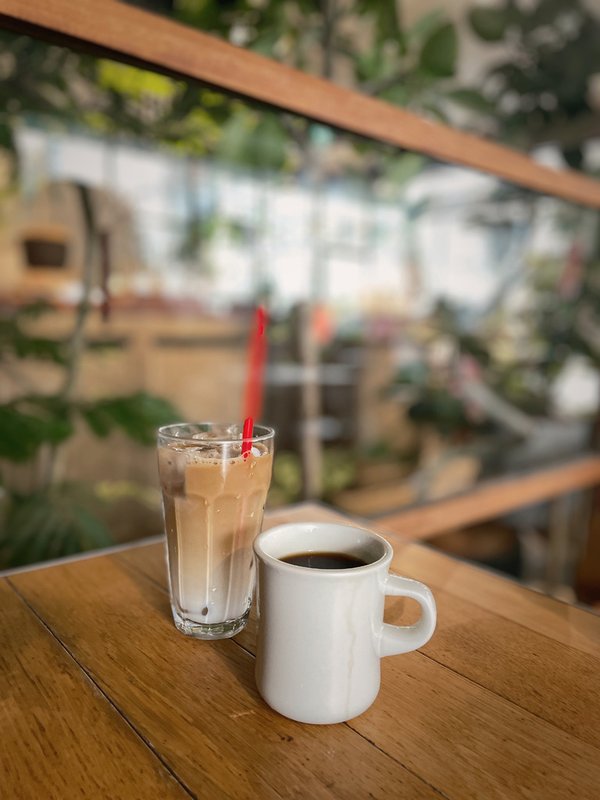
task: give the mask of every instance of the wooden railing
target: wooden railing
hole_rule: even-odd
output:
[[[464,494],[378,517],[376,523],[382,529],[400,534],[411,539],[427,539],[437,535],[489,520],[533,504],[554,499],[575,491],[600,485],[600,456],[590,455],[558,466],[529,473],[482,483]]]
[[[196,80],[236,95],[304,116],[362,136],[485,172],[530,189],[600,209],[600,182],[571,171],[559,171],[540,165],[525,155],[487,140],[424,119],[403,109],[304,73],[182,25],[112,0],[0,0],[0,26],[65,43],[78,48],[148,67],[160,72]]]
[[[0,27],[56,41],[97,54],[148,67],[159,72],[201,82],[227,92],[285,111],[299,114],[346,131],[445,161],[482,171],[526,188],[600,210],[600,182],[574,172],[552,170],[509,148],[422,118],[405,110],[298,71],[166,19],[111,0],[0,0]],[[480,485],[468,494],[390,515],[379,520],[380,524],[397,531],[410,531],[413,537],[424,537],[472,523],[600,482],[600,457],[591,457],[559,467],[542,470],[530,475]]]

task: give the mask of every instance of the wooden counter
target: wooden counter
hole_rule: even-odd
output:
[[[149,798],[449,798],[453,800],[508,798],[595,798],[600,789],[600,617],[523,589],[511,582],[418,545],[396,543],[395,571],[429,583],[438,602],[439,622],[434,638],[420,651],[382,660],[382,693],[368,712],[346,724],[321,727],[293,723],[270,710],[256,693],[253,675],[255,623],[236,639],[210,643],[185,638],[172,627],[161,542],[10,574],[0,578],[0,796],[12,799]],[[326,519],[336,515],[318,506],[301,506],[271,514],[265,525],[300,519]],[[410,601],[389,600],[386,621],[412,620]]]

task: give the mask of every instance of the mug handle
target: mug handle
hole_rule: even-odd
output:
[[[427,643],[435,630],[436,622],[436,604],[432,593],[428,587],[418,581],[388,573],[384,587],[384,594],[391,596],[405,596],[416,600],[421,605],[421,617],[415,624],[408,626],[396,626],[383,623],[379,639],[379,653],[380,657],[405,653],[418,649]]]

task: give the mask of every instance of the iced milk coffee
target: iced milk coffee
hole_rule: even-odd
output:
[[[261,528],[264,508],[272,472],[273,433],[271,429],[255,426],[251,450],[242,456],[240,425],[170,425],[159,432],[159,470],[162,488],[172,607],[175,625],[185,633],[202,638],[220,638],[232,636],[244,627],[251,602],[255,575],[252,545]]]

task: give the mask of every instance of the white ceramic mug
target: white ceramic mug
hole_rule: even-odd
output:
[[[322,724],[342,722],[361,714],[374,702],[380,688],[380,657],[405,653],[423,646],[432,636],[436,622],[436,604],[431,592],[423,583],[388,573],[393,551],[387,540],[369,531],[344,525],[327,523],[294,523],[276,527],[259,535],[254,544],[258,565],[258,593],[259,631],[256,673],[257,686],[264,700],[278,712],[300,722]],[[306,552],[341,553],[358,557],[367,564],[349,569],[319,569],[293,565],[280,559]],[[403,627],[383,623],[385,595],[405,596],[416,599],[423,613],[416,624]]]

